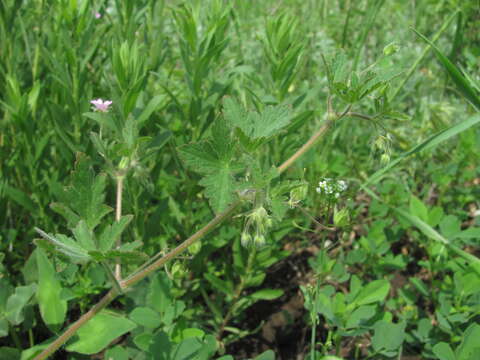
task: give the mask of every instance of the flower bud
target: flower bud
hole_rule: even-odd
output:
[[[395,54],[400,48],[401,47],[397,44],[393,42],[384,47],[383,52],[383,53],[385,56],[389,56]]]
[[[254,236],[254,243],[256,247],[263,247],[261,246],[265,245],[265,237],[262,235],[257,234],[257,235]]]
[[[246,232],[242,232],[241,237],[241,243],[243,247],[248,247],[252,240],[252,239],[251,235]]]
[[[196,241],[188,247],[188,250],[191,255],[195,255],[200,251],[202,246],[201,241]]]
[[[335,226],[338,227],[343,227],[349,224],[350,220],[348,208],[344,208],[338,211],[335,207],[334,213],[334,217],[333,221]]]

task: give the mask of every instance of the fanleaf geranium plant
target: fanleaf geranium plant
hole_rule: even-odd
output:
[[[318,142],[334,124],[347,117],[358,117],[376,122],[393,114],[385,100],[377,114],[365,115],[352,112],[353,105],[370,96],[375,100],[379,97],[386,98],[388,83],[397,73],[369,67],[367,72],[349,72],[345,57],[337,56],[331,61],[325,61],[329,88],[327,111],[317,130],[301,147],[279,166],[273,163],[265,148],[275,137],[287,135],[293,116],[291,107],[282,105],[261,105],[256,111],[246,110],[246,105],[231,96],[224,97],[222,111],[212,124],[202,140],[181,146],[177,150],[187,168],[201,175],[200,183],[216,217],[171,251],[153,257],[124,278],[119,271],[113,271],[113,266],[137,262],[143,258],[140,242],[118,242],[133,216],[121,214],[121,188],[123,179],[140,165],[144,155],[165,142],[169,134],[159,134],[160,138],[147,141],[139,137],[140,120],[151,113],[152,106],[147,106],[139,118],[129,114],[118,120],[110,108],[112,101],[93,100],[94,112],[85,114],[100,125],[99,131],[92,134],[92,139],[99,153],[106,159],[108,172],[117,180],[116,220],[110,224],[103,219],[113,209],[105,204],[106,174],[95,175],[90,164],[82,154],[78,156],[76,169],[72,176],[72,186],[65,188],[60,194],[61,203],[54,204],[53,208],[67,220],[72,235],[50,234],[46,230],[36,229],[43,239],[37,243],[45,249],[54,251],[64,259],[80,265],[92,262],[101,264],[112,283],[112,288],[100,301],[52,342],[45,346],[34,359],[41,360],[51,355],[96,315],[110,316],[102,311],[111,301],[144,278],[161,268],[242,208],[244,219],[241,243],[254,254],[256,249],[268,244],[268,233],[283,217],[288,209],[300,207],[308,192],[315,190],[315,184],[310,185],[304,180],[283,179],[281,175]],[[319,183],[317,191],[335,195],[347,188],[343,181],[335,191],[325,181]],[[122,324],[123,332],[113,332],[117,336],[131,330],[133,325],[127,322]],[[219,331],[220,336],[228,321],[227,315]],[[71,345],[67,349],[75,350],[79,346]],[[334,107],[343,107],[342,111],[334,111]],[[61,324],[63,320],[61,315],[56,321]]]

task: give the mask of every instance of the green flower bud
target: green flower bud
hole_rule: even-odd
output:
[[[241,237],[241,242],[242,246],[247,247],[249,246],[252,240],[252,239],[251,235],[246,232],[242,232]]]
[[[380,161],[381,165],[385,166],[386,165],[390,162],[390,155],[386,153],[385,153],[381,155]]]
[[[335,208],[334,213],[334,217],[333,221],[335,226],[338,227],[343,227],[349,224],[350,220],[348,208],[344,208],[340,210],[337,210],[337,208]]]
[[[188,247],[188,250],[191,255],[195,255],[200,251],[202,246],[201,241],[196,241],[198,242],[195,242]]]
[[[385,56],[389,56],[395,54],[400,48],[400,46],[393,42],[384,47],[383,52]]]
[[[257,235],[254,236],[254,243],[256,247],[263,247],[261,246],[265,245],[265,237],[262,235],[257,234]]]

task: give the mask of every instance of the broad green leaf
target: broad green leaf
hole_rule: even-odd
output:
[[[214,337],[207,337],[207,341],[203,341],[199,338],[194,337],[185,339],[173,349],[172,354],[172,360],[181,360],[190,359],[207,360],[211,359],[216,350],[216,342]]]
[[[353,301],[353,306],[355,307],[369,304],[382,301],[385,299],[390,289],[390,283],[384,279],[376,280],[369,283],[363,287]]]
[[[182,159],[188,167],[194,171],[201,173],[209,173],[217,171],[219,164],[220,160],[216,152],[213,148],[210,142],[202,141],[203,142],[194,143],[182,146],[178,150],[180,155]]]
[[[164,314],[168,306],[172,303],[173,299],[171,292],[171,281],[165,273],[161,272],[155,275],[152,279],[150,283],[147,295],[147,305],[161,314]]]
[[[254,360],[275,360],[275,353],[271,350],[267,350],[254,358]]]
[[[229,204],[233,203],[235,196],[234,192],[235,188],[235,184],[232,172],[228,164],[225,164],[224,167],[218,168],[216,172],[205,176],[199,183],[201,185],[205,187],[205,195],[209,200],[210,204],[217,214],[227,208]]]
[[[117,345],[112,348],[111,348],[106,351],[104,356],[104,360],[129,360],[130,358],[128,352],[122,347]]]
[[[480,355],[480,345],[479,341],[480,337],[480,325],[476,323],[472,323],[465,331],[462,338],[462,342],[456,350],[456,360],[467,360],[478,359]]]
[[[374,305],[364,305],[366,306],[361,306],[353,311],[348,317],[347,320],[345,328],[348,329],[355,328],[360,326],[365,322],[372,318],[376,313],[376,306]]]
[[[384,320],[380,320],[374,324],[374,335],[372,338],[372,342],[373,348],[377,351],[385,350],[388,351],[394,351],[398,349],[402,344],[406,335],[405,330],[405,324],[396,324],[390,323]]]
[[[291,120],[290,110],[286,107],[278,106],[268,106],[260,113],[249,111],[245,111],[241,105],[231,98],[226,98],[224,101],[224,116],[228,126],[232,128],[238,128],[248,137],[253,140],[263,138],[268,138],[278,133],[278,131],[287,126]]]
[[[415,216],[419,217],[421,219],[426,222],[428,221],[428,209],[423,202],[416,197],[412,195],[410,198],[410,213]]]
[[[40,313],[44,322],[49,326],[58,329],[63,323],[65,319],[67,308],[67,302],[63,300],[61,295],[62,291],[62,287],[59,280],[56,277],[56,271],[46,255],[42,249],[37,248],[37,262],[39,278],[38,290],[36,294],[40,309]]]
[[[88,262],[91,258],[86,250],[81,247],[77,242],[70,238],[62,234],[57,234],[54,236],[45,232],[40,229],[35,227],[35,230],[46,240],[55,246],[55,249],[60,252],[69,257],[73,262],[78,263],[83,263]]]
[[[151,343],[147,351],[153,356],[146,359],[157,360],[172,360],[172,344],[169,339],[168,335],[162,331],[158,331],[151,340]]]
[[[205,187],[205,194],[209,200],[211,205],[215,212],[220,212],[226,208],[234,199],[234,192],[235,188],[234,175],[243,168],[231,161],[233,154],[228,143],[223,143],[222,139],[216,139],[211,142],[207,141],[186,145],[179,149],[180,155],[189,168],[197,172],[204,174],[204,178],[200,181],[200,185]],[[212,132],[221,134],[222,130],[217,129],[222,125],[216,125]]]
[[[105,215],[109,213],[112,209],[104,204],[106,183],[107,179],[105,174],[95,175],[91,167],[89,159],[84,155],[78,155],[75,169],[70,178],[70,184],[65,188],[57,193],[57,195],[64,206],[68,206],[72,211],[85,221],[89,229],[92,230],[97,226]],[[67,220],[72,220],[70,216]],[[71,224],[74,226],[77,224]]]
[[[67,345],[66,350],[72,352],[76,352],[89,355],[95,354],[101,351],[111,343],[112,341],[126,333],[136,328],[137,325],[132,321],[122,316],[111,312],[103,311],[95,316],[76,332],[77,338],[71,344]]]
[[[264,111],[258,116],[253,117],[254,121],[253,133],[252,135],[254,139],[261,138],[267,138],[277,134],[279,130],[280,130],[289,124],[291,119],[290,111],[287,107],[275,106],[277,107],[269,106],[264,109]]]
[[[23,322],[24,318],[23,310],[34,294],[37,289],[37,285],[33,283],[27,286],[20,286],[15,288],[15,293],[10,296],[7,301],[5,311],[5,317],[10,323],[14,325],[18,325]]]
[[[95,250],[96,246],[93,233],[92,232],[87,226],[86,222],[82,219],[72,231],[78,244],[85,250],[88,251]]]
[[[0,346],[0,360],[15,360],[20,359],[21,354],[20,349],[18,349],[11,347],[2,346],[1,348]]]
[[[443,342],[436,344],[432,349],[433,353],[437,356],[439,360],[457,360],[457,359],[452,349],[447,343]]]
[[[99,238],[99,251],[107,251],[112,249],[115,243],[118,238],[123,232],[127,226],[131,221],[133,219],[133,215],[125,215],[120,218],[120,220],[115,222],[111,225],[107,226],[102,233]]]
[[[161,323],[161,318],[159,314],[155,311],[149,308],[145,307],[137,307],[129,314],[129,318],[139,325],[152,329],[157,328]]]
[[[280,289],[263,289],[258,291],[257,291],[250,295],[249,296],[254,299],[265,300],[272,300],[277,298],[283,295],[284,291]]]
[[[468,79],[462,73],[438,48],[428,39],[423,35],[414,29],[412,30],[433,48],[436,55],[439,60],[457,86],[460,91],[471,104],[480,112],[480,97],[475,88]]]

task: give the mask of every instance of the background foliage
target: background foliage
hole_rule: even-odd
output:
[[[479,359],[480,326],[479,216],[478,105],[479,14],[477,1],[296,1],[159,1],[3,0],[0,9],[0,359],[29,359],[87,310],[112,286],[112,266],[120,257],[125,276],[148,258],[173,248],[251,188],[265,195],[242,207],[241,212],[153,276],[134,286],[88,323],[54,356],[80,360],[101,352],[105,359],[292,359],[298,353],[315,359]],[[336,121],[320,144],[297,161],[280,179],[273,168],[291,156],[334,111],[340,113],[346,108],[355,114]],[[314,190],[322,179],[345,180],[349,189],[336,200]],[[123,217],[115,219],[116,187],[120,177],[123,182]],[[99,98],[113,100],[109,113],[93,112],[90,101]],[[424,52],[428,44],[409,27],[435,41],[440,53]],[[272,317],[281,310],[288,315],[275,325]],[[265,205],[263,219],[251,212]],[[122,235],[122,248],[114,249],[114,241]],[[40,238],[35,228],[41,229],[48,241]]]

